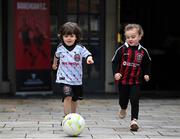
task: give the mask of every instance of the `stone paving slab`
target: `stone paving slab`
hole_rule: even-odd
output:
[[[85,99],[79,102],[78,112],[84,117],[86,122],[86,126],[84,130],[80,136],[75,138],[84,139],[162,139],[180,139],[180,99],[144,99],[140,100],[140,112],[138,121],[140,128],[137,132],[133,132],[129,130],[130,118],[130,104],[127,111],[129,113],[125,119],[119,119],[118,115],[117,115],[119,108],[117,99],[113,98],[107,99]],[[58,98],[49,99],[39,98],[30,98],[26,99],[0,99],[0,139],[71,139],[75,137],[69,137],[64,133],[60,124],[63,114],[63,106],[61,100]]]

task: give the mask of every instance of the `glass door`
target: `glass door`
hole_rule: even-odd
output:
[[[83,38],[81,42],[93,55],[95,63],[92,65],[88,65],[84,64],[84,69],[83,80],[84,88],[85,92],[103,92],[104,90],[104,72],[105,74],[104,67],[104,62],[105,60],[104,55],[105,51],[104,42],[104,5],[104,1],[102,0],[60,0],[62,1],[57,1],[59,6],[59,11],[57,11],[57,18],[58,26],[68,21],[77,22],[81,28],[83,34]]]

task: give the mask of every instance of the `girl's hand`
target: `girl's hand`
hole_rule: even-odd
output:
[[[56,70],[57,68],[57,64],[53,64],[52,67],[53,70]]]
[[[144,75],[144,78],[147,83],[150,79],[149,76],[150,75]]]
[[[114,76],[115,80],[120,80],[122,76],[122,74],[118,73],[117,72]]]
[[[94,57],[90,56],[88,57],[86,62],[88,63],[86,64],[93,64],[94,63],[93,58]]]

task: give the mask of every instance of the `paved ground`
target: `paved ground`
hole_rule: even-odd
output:
[[[124,119],[118,119],[117,113],[119,108],[117,99],[113,98],[99,99],[90,98],[82,100],[79,104],[78,112],[85,118],[86,122],[86,127],[82,134],[76,138],[85,139],[162,139],[180,139],[180,99],[140,99],[140,109],[139,122],[140,128],[138,132],[132,132],[129,130],[130,118],[130,106],[128,109],[128,116]],[[63,114],[63,107],[60,99],[56,98],[24,98],[26,99],[18,98],[9,99],[0,99],[0,139],[21,139],[25,138],[30,139],[68,139],[73,138],[67,136],[63,133],[62,128],[60,125],[61,118]]]

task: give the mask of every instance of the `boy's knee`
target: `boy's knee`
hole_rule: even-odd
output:
[[[72,101],[72,97],[71,96],[67,96],[63,99],[66,101]]]

